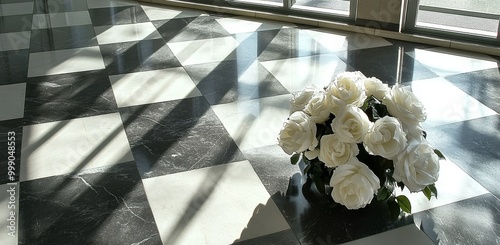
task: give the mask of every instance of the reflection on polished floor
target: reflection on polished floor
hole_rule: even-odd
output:
[[[412,43],[278,22],[139,3],[134,1],[71,0],[0,0],[0,143],[1,190],[0,195],[0,244],[100,244],[386,244],[486,244],[500,244],[500,191],[497,177],[500,172],[500,58]],[[438,182],[439,198],[428,202],[423,195],[409,194],[415,212],[391,222],[382,204],[361,210],[350,211],[338,206],[330,207],[331,199],[318,194],[304,182],[299,167],[289,164],[289,157],[277,146],[276,137],[283,122],[288,117],[290,94],[310,84],[325,85],[338,73],[347,70],[377,77],[389,84],[402,83],[410,86],[428,109],[428,119],[424,125],[429,141],[447,156]],[[8,142],[15,142],[15,181],[8,180]],[[7,230],[9,211],[16,211],[16,238],[9,237]],[[10,188],[15,188],[15,210],[9,210]]]

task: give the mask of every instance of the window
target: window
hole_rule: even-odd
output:
[[[414,1],[408,0],[408,16],[405,30],[417,33],[428,33],[443,36],[451,36],[463,39],[470,39],[479,40],[492,43],[499,43],[500,0],[476,0],[472,1],[468,0],[426,0]]]

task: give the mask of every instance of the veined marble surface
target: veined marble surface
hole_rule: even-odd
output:
[[[500,171],[500,98],[500,58],[377,37],[246,17],[144,3],[133,0],[0,0],[0,156],[0,244],[343,244],[499,244],[500,230],[498,175]],[[289,114],[291,94],[311,84],[324,87],[338,72],[358,70],[389,85],[399,83],[409,86],[427,107],[428,119],[423,125],[429,142],[446,155],[438,183],[438,198],[427,201],[421,193],[409,194],[415,212],[390,221],[385,204],[374,204],[364,209],[352,211],[334,205],[330,196],[320,195],[300,173],[302,165],[291,165],[289,157],[277,144],[277,134]],[[9,202],[15,202],[15,237],[8,236]],[[15,166],[8,176],[9,155]],[[15,144],[15,152],[9,154],[7,144]],[[10,196],[10,186],[16,186],[16,193]]]

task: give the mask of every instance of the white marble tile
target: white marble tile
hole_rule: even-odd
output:
[[[15,183],[0,185],[0,241],[2,245],[18,245],[19,210],[19,201],[20,185],[14,182]]]
[[[1,4],[0,5],[0,16],[10,16],[17,15],[32,14],[33,12],[33,2],[21,2],[21,3]]]
[[[231,52],[240,44],[232,37],[222,37],[220,38],[215,38],[211,39],[190,41],[173,43],[169,43],[167,44],[182,65],[189,65],[205,63],[222,61],[231,54]]]
[[[198,10],[180,8],[169,6],[150,4],[141,4],[142,8],[148,17],[151,21],[160,20],[165,20],[178,18],[195,17],[201,16],[203,15],[207,15],[206,12]]]
[[[76,171],[102,167],[133,160],[133,158],[126,134],[123,127],[121,118],[118,113],[102,115],[34,125],[24,127],[23,131],[20,179],[22,181],[70,173]]]
[[[84,25],[91,25],[92,23],[90,16],[88,11],[77,11],[73,12],[54,13],[48,14],[33,14],[32,29],[41,29],[62,27]]]
[[[338,51],[351,50],[370,48],[392,45],[391,43],[380,37],[358,33],[350,33],[325,29],[314,29],[312,30],[304,30],[304,32],[308,34],[325,47],[334,52]]]
[[[43,52],[30,54],[28,70],[28,77],[32,77],[67,73],[100,69],[104,69],[105,67],[99,47],[95,46],[96,47],[91,47]]]
[[[455,50],[442,48],[434,48],[432,49],[416,49],[408,54],[432,71],[441,76],[451,75],[456,74],[480,70],[492,68],[496,68],[498,65],[494,59],[486,55]]]
[[[392,245],[408,244],[423,245],[430,245],[434,244],[427,236],[424,232],[417,228],[414,224],[412,224],[405,226],[401,227],[381,233],[364,238],[349,242],[343,244],[346,245],[373,245],[377,244]]]
[[[237,240],[240,241],[285,230],[290,229],[288,224],[262,184],[259,178],[248,161],[243,161],[157,177],[143,180],[145,190],[162,239],[163,244],[230,244]]]
[[[133,0],[105,0],[107,1],[99,0],[87,0],[87,5],[89,9],[98,8],[116,7],[125,6],[137,5],[139,4],[137,1]]]
[[[422,124],[424,128],[428,128],[441,125],[468,120],[497,114],[497,113],[458,88],[442,77],[423,80],[413,81],[411,85],[412,90],[423,104],[426,108],[427,114],[427,120]]]
[[[162,37],[151,22],[146,22],[144,23],[128,24],[120,25],[106,26],[102,26],[94,27],[96,34],[97,39],[99,44],[105,44],[125,42],[133,41],[137,41],[151,39],[158,39]]]
[[[289,115],[291,95],[281,95],[277,96],[257,99],[217,105],[211,107],[212,108],[236,143],[243,150],[272,145],[277,144],[277,136],[283,124]]]
[[[335,55],[331,54],[326,54],[324,55],[310,56],[295,58],[261,62],[261,63],[270,73],[274,75],[287,90],[291,92],[299,91],[312,84],[321,87],[328,85],[337,74],[346,70],[347,65]]]
[[[274,21],[271,21],[246,17],[236,17],[232,18],[221,18],[216,20],[219,24],[231,34],[251,32],[267,30],[280,29],[283,27],[292,27],[297,26],[291,23],[287,23]]]
[[[31,34],[30,30],[25,32],[4,33],[0,34],[0,51],[17,50],[24,49],[28,49],[30,46],[30,38]]]
[[[142,72],[111,76],[109,77],[118,107],[123,107],[166,101],[188,98],[202,95],[192,80],[182,67],[175,68]]]
[[[242,19],[234,18],[224,18],[222,19],[217,19],[216,21],[225,29],[231,34],[242,33],[251,32],[255,32],[261,25],[262,27],[262,22],[256,21],[251,21]]]
[[[423,193],[411,193],[406,189],[401,193],[401,189],[397,189],[397,193],[406,195],[410,200],[412,207],[412,213],[415,213],[453,203],[459,201],[478,196],[489,193],[485,188],[478,183],[452,162],[448,160],[441,160],[440,165],[439,180],[435,183],[438,193],[438,198],[432,197],[430,201],[425,197]]]
[[[4,85],[0,86],[0,120],[6,120],[20,118],[24,116],[25,95],[26,89],[26,83],[21,83],[17,84]]]

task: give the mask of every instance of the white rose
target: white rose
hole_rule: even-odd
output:
[[[411,124],[403,123],[402,126],[404,132],[405,132],[407,139],[408,142],[413,141],[417,141],[419,142],[426,139],[423,136],[423,129],[420,123],[415,124]]]
[[[385,97],[386,94],[389,90],[388,85],[383,83],[382,81],[374,77],[370,77],[372,78],[368,78],[364,79],[364,83],[366,96],[368,96],[373,95],[376,99],[381,100]]]
[[[331,112],[336,115],[345,105],[351,104],[357,106],[361,106],[364,102],[366,98],[363,81],[366,77],[362,73],[358,72],[345,72],[338,75],[335,80],[331,82],[329,86],[325,89],[330,100]]]
[[[402,181],[411,192],[417,192],[422,190],[427,186],[436,182],[439,176],[439,158],[430,146],[426,141],[420,142],[412,141],[402,153],[400,153],[394,161],[394,172],[393,177],[397,182]]]
[[[305,107],[304,112],[305,112],[312,117],[310,118],[316,123],[323,123],[328,119],[330,115],[329,104],[324,91],[316,91],[310,99],[308,103]]]
[[[315,92],[315,88],[312,86],[310,86],[299,92],[296,92],[292,94],[293,96],[290,102],[292,107],[291,106],[290,115],[294,112],[304,110],[309,101]]]
[[[366,165],[362,163],[356,158],[352,158],[351,160],[335,169],[329,184],[333,189],[331,194],[334,201],[343,205],[350,209],[357,209],[362,208],[369,204],[380,187],[380,182],[378,178]]]
[[[315,149],[311,151],[308,151],[304,152],[305,157],[309,160],[312,160],[318,157],[320,151],[318,150],[320,149]]]
[[[388,111],[391,115],[400,119],[402,123],[410,124],[414,124],[425,121],[426,117],[426,113],[425,109],[423,105],[418,99],[415,94],[405,87],[396,85],[392,87],[390,92],[385,95],[387,96],[383,99],[383,103],[387,106]]]
[[[378,119],[370,128],[366,134],[363,141],[366,151],[374,155],[378,155],[388,159],[391,159],[401,152],[406,148],[407,144],[406,134],[404,132],[400,123],[397,119],[393,117],[385,116],[385,117]]]
[[[310,116],[301,111],[296,111],[298,112],[294,112],[284,124],[279,134],[278,138],[279,144],[284,151],[288,154],[292,154],[294,152],[303,152],[307,150],[313,150],[318,145],[318,141],[316,137],[317,129],[315,123],[311,120]]]
[[[355,106],[351,105],[347,105],[344,109],[340,111],[338,115],[334,118],[331,124],[334,133],[338,136],[339,140],[349,143],[358,143],[362,141],[364,136],[370,127],[371,123],[367,115],[359,108]]]
[[[328,167],[332,168],[344,164],[349,160],[354,157],[358,155],[359,151],[357,144],[353,143],[346,143],[339,140],[336,134],[331,134],[329,135],[324,135],[320,140],[320,150],[318,158]]]

